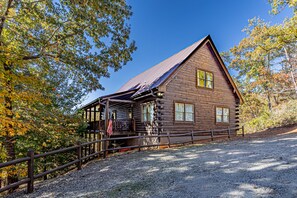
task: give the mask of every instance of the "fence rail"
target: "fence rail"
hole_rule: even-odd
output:
[[[81,170],[83,162],[93,157],[98,157],[103,156],[104,159],[107,155],[108,151],[117,151],[123,149],[137,149],[141,152],[141,148],[145,148],[162,146],[166,146],[170,147],[173,145],[180,144],[193,143],[203,140],[212,140],[212,142],[215,138],[219,138],[226,137],[231,138],[231,130],[237,131],[241,130],[241,134],[244,138],[244,126],[238,127],[225,129],[221,129],[202,131],[193,131],[185,133],[179,134],[174,134],[146,135],[131,136],[127,137],[109,138],[105,138],[83,143],[79,142],[74,146],[69,147],[44,153],[38,154],[34,154],[34,150],[28,150],[27,157],[21,158],[4,163],[0,163],[0,169],[6,167],[17,164],[27,162],[27,177],[14,183],[8,185],[4,187],[0,188],[0,193],[8,190],[13,189],[19,186],[27,183],[27,193],[32,193],[34,189],[34,180],[52,173],[69,167],[75,164],[77,169]],[[69,152],[70,151],[76,151],[77,159],[49,170],[45,170],[45,171],[34,175],[34,160],[40,158],[50,156],[61,153]],[[131,146],[107,148],[107,143],[115,140],[128,140],[130,139],[134,139],[138,140],[138,144]],[[151,144],[142,145],[140,140],[148,138],[167,138],[167,143]],[[171,142],[172,138],[176,138],[177,137],[190,137],[190,141],[176,142]],[[199,136],[205,136],[205,133],[209,134],[210,138],[195,140],[194,137]],[[99,145],[97,151],[96,150],[96,144],[102,144],[104,149],[99,149]],[[94,150],[90,150],[90,147],[93,145]],[[216,132],[221,132],[221,133],[216,135]],[[88,153],[82,150],[89,151]]]

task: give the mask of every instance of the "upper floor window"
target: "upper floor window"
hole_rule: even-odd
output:
[[[154,119],[154,104],[156,103],[152,102],[146,102],[148,103],[143,103],[142,106],[142,121],[145,122],[152,122]]]
[[[229,108],[220,107],[216,107],[216,122],[219,123],[229,123]]]
[[[205,71],[198,69],[197,72],[197,84],[199,87],[203,87],[213,89],[213,73]]]
[[[193,122],[194,120],[194,105],[192,104],[179,103],[175,103],[175,121],[186,121]]]

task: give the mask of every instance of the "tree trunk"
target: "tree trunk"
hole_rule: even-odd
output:
[[[277,96],[273,96],[274,100],[274,101],[276,104],[277,106],[279,104],[278,99],[278,97]]]
[[[6,64],[4,64],[5,75],[7,75],[4,88],[5,87],[7,90],[7,95],[4,96],[4,101],[6,110],[5,113],[5,117],[12,122],[13,116],[13,106],[11,96],[12,98],[12,88],[13,86],[11,80],[12,73],[12,69],[10,65]],[[6,150],[8,156],[7,157],[7,161],[10,161],[16,159],[15,150],[15,145],[14,141],[15,137],[14,129],[12,124],[7,124],[9,125],[5,125],[4,129],[6,134],[5,136],[4,147]],[[11,166],[11,173],[8,174],[8,179],[7,177],[8,184],[14,183],[18,181],[18,178],[15,169],[15,165]],[[10,190],[10,192],[14,191],[16,188]]]
[[[290,73],[293,85],[294,85],[294,88],[297,96],[297,83],[296,83],[293,71],[293,65],[292,65],[290,57],[285,47],[284,48],[284,49],[287,61],[290,67]]]
[[[270,112],[272,109],[271,98],[269,92],[267,96],[268,101],[268,105]]]

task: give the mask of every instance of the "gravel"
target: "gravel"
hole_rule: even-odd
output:
[[[287,135],[258,139],[245,139],[202,145],[196,145],[184,147],[160,150],[155,150],[138,152],[112,157],[105,160],[95,161],[90,163],[80,171],[75,171],[60,177],[37,184],[34,193],[28,195],[23,192],[17,192],[9,197],[174,197],[178,198],[197,197],[297,197],[297,134],[287,134]]]

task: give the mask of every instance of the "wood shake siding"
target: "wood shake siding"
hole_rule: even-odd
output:
[[[184,63],[180,67],[174,75],[172,75],[167,84],[163,99],[164,103],[163,118],[163,128],[164,132],[176,133],[189,132],[192,130],[205,130],[231,127],[235,127],[235,107],[238,99],[233,92],[233,88],[214,53],[209,42],[200,48]],[[175,114],[174,109],[174,101],[194,104],[194,122],[175,122],[174,117]],[[197,69],[199,69],[212,72],[214,84],[213,89],[202,88],[197,86]],[[216,106],[222,106],[230,108],[230,123],[216,123],[215,116],[215,110]]]

